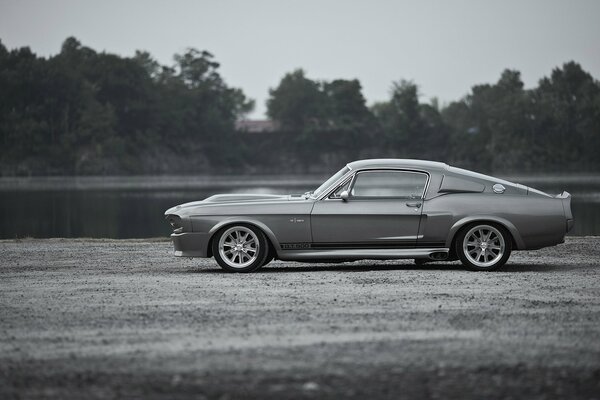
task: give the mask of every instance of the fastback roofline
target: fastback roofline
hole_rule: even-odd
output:
[[[412,159],[366,159],[362,160],[357,160],[345,165],[352,170],[355,170],[365,168],[389,167],[396,168],[417,168],[433,170],[446,170],[450,165],[441,162]]]

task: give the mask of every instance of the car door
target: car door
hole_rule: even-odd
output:
[[[425,172],[393,169],[360,170],[349,180],[340,185],[327,197],[316,202],[311,213],[311,227],[314,247],[373,248],[399,248],[416,246],[422,207],[423,197],[429,177]]]

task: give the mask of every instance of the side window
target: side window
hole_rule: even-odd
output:
[[[387,198],[391,197],[396,198],[421,198],[423,194],[427,180],[427,175],[423,173],[402,171],[384,170],[380,171],[373,171],[359,172],[356,177],[354,184],[350,193],[351,196],[357,198]]]

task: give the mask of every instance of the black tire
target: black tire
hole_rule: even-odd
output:
[[[270,252],[268,240],[260,229],[248,224],[236,224],[227,226],[221,229],[216,233],[212,242],[212,249],[213,255],[218,264],[227,272],[244,273],[254,272],[264,265],[267,258]],[[226,243],[235,243],[235,247]],[[253,242],[257,245],[253,249]],[[243,234],[247,234],[246,238]]]
[[[276,254],[275,250],[272,245],[271,246],[269,242],[269,251],[262,265],[263,266],[267,265],[269,263],[274,259]],[[268,240],[267,241],[268,243]]]
[[[495,270],[503,266],[509,258],[512,250],[512,237],[506,228],[498,224],[486,222],[479,222],[470,224],[460,230],[455,241],[455,251],[465,268],[475,271],[490,271]],[[485,239],[486,240],[479,240],[479,236]]]

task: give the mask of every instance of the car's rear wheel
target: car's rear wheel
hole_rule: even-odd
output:
[[[269,253],[269,245],[263,233],[258,229],[250,225],[241,224],[223,228],[216,234],[212,244],[213,255],[218,264],[224,269],[229,272],[252,272],[263,266]]]
[[[476,223],[468,226],[460,231],[455,242],[455,250],[464,266],[470,270],[485,271],[494,270],[504,265],[510,256],[512,248],[512,240],[509,232],[503,227],[499,225],[490,223]]]

